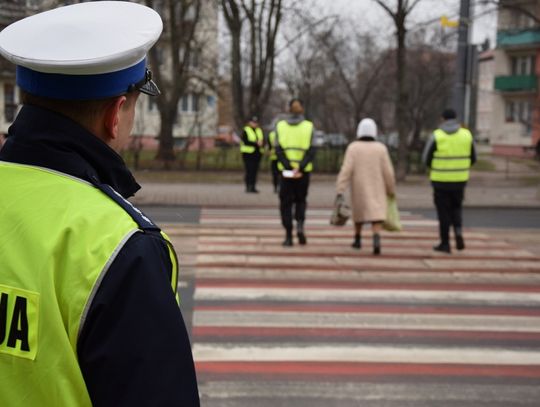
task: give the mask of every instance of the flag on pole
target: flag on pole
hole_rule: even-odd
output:
[[[440,22],[443,27],[455,28],[459,26],[459,20],[450,20],[446,15],[442,15],[440,19]]]

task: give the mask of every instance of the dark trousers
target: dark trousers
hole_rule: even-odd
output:
[[[274,189],[275,192],[276,190],[277,192],[280,181],[280,172],[278,168],[278,160],[271,160],[271,167],[272,181]]]
[[[242,153],[242,157],[244,165],[245,173],[245,181],[246,189],[255,188],[257,180],[257,175],[261,158],[261,153]]]
[[[279,194],[280,202],[280,209],[282,224],[288,233],[292,233],[293,223],[293,205],[294,207],[294,219],[298,222],[304,222],[307,205],[306,199],[307,197],[310,179],[310,173],[304,173],[302,177],[297,179],[293,179],[281,177],[280,184],[280,190]]]
[[[462,222],[462,204],[464,197],[464,192],[465,186],[464,188],[447,190],[446,189],[434,188],[434,202],[436,207],[439,223],[439,230],[440,238],[442,243],[449,243],[449,235],[450,227],[454,226],[454,232],[458,231],[457,234],[461,234]]]

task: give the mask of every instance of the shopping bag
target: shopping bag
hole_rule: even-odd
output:
[[[336,226],[341,226],[345,225],[350,216],[350,209],[345,203],[344,199],[340,196],[340,197],[336,198],[333,211],[332,212],[330,220],[330,224]]]
[[[388,231],[401,231],[402,229],[399,212],[397,204],[395,197],[388,197],[387,202],[387,210],[386,219],[383,223],[383,228]]]

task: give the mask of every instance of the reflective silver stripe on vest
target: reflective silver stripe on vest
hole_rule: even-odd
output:
[[[472,157],[470,156],[463,156],[459,157],[451,156],[437,156],[433,158],[435,158],[438,160],[456,160],[465,159],[469,159]]]
[[[121,250],[127,242],[134,234],[138,232],[143,232],[139,229],[134,229],[129,232],[121,241],[116,248],[108,260],[96,281],[93,287],[87,302],[83,310],[80,321],[79,330],[77,336],[77,342],[79,339],[82,331],[90,308],[92,304],[94,298],[99,288],[102,281],[106,275],[111,265]]]
[[[456,172],[469,171],[469,167],[465,167],[467,168],[462,168],[444,169],[433,169],[430,171],[437,172]]]

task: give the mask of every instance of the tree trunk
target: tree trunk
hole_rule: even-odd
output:
[[[177,112],[172,112],[165,110],[160,111],[161,125],[159,136],[159,145],[158,150],[156,155],[156,159],[163,161],[164,169],[170,169],[171,162],[175,160],[173,128],[175,120],[173,115]]]

